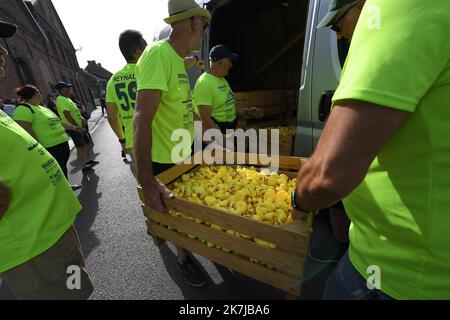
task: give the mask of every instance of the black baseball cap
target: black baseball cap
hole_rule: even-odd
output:
[[[69,83],[63,82],[59,82],[54,86],[57,91],[59,91],[65,88],[71,88],[73,85]]]
[[[321,28],[328,27],[332,25],[334,21],[336,21],[344,15],[347,9],[354,5],[359,1],[356,0],[331,0],[330,3],[328,11],[326,15],[321,21],[318,25],[317,28]]]
[[[239,59],[239,55],[230,51],[225,45],[218,45],[214,47],[213,47],[210,52],[210,60],[213,62],[226,58],[228,58],[231,60],[235,60]]]
[[[17,30],[17,26],[8,22],[0,21],[0,38],[9,38],[15,35],[15,34]]]

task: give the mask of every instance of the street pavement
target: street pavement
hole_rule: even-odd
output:
[[[95,159],[101,162],[95,169],[95,173],[84,177],[76,160],[76,154],[73,149],[69,164],[70,184],[80,184],[84,187],[77,194],[83,206],[76,223],[86,261],[86,267],[96,288],[90,299],[101,300],[133,299],[142,300],[202,300],[233,299],[237,300],[284,299],[286,295],[278,290],[211,262],[203,257],[195,256],[207,273],[209,283],[203,288],[193,288],[186,284],[176,266],[174,249],[172,245],[164,245],[160,250],[154,246],[151,238],[147,235],[144,219],[136,189],[136,183],[131,162],[124,163],[120,154],[120,145],[108,124],[107,119],[102,116],[99,108],[93,112],[89,122],[95,144]],[[332,263],[320,263],[308,259],[301,299],[320,299],[328,275],[336,264]],[[326,215],[319,215],[314,224],[314,232],[311,243],[312,253],[328,260],[338,252],[340,247],[331,235],[329,222]],[[0,300],[15,299],[7,287],[0,279]]]

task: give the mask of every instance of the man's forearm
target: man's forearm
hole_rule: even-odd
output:
[[[135,117],[134,126],[134,151],[136,159],[137,177],[138,181],[141,185],[149,182],[153,178],[152,157],[152,131],[151,126],[148,121],[144,119],[137,113]]]
[[[75,131],[75,127],[78,127],[63,121],[61,121],[61,124],[66,131]]]
[[[69,123],[70,124],[76,127],[78,127],[78,125],[70,113],[65,113],[66,118]]]
[[[119,140],[121,140],[125,139],[125,134],[120,123],[118,116],[110,115],[108,113],[108,121],[113,131],[116,135]]]
[[[351,100],[345,100],[337,103],[330,115],[315,152],[311,158],[302,168],[299,172],[297,193],[300,206],[305,209],[316,210],[326,208],[333,205],[347,196],[362,183],[374,159],[393,134],[400,126],[407,116],[407,112],[361,101]]]
[[[205,117],[204,116],[203,121],[205,125],[205,130],[212,129],[216,129],[220,131],[220,129],[217,124],[213,121],[211,117]]]
[[[216,124],[212,118],[211,113],[211,109],[213,109],[209,106],[199,106],[199,110],[201,115],[201,119],[204,125],[204,130],[213,129],[218,129],[220,132],[220,129],[218,125]]]
[[[314,211],[333,206],[335,204],[341,200],[345,195],[342,194],[332,186],[332,182],[324,179],[318,158],[313,158],[302,167],[298,176],[297,195],[299,201],[299,205],[304,209]]]

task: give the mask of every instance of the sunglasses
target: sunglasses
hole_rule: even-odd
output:
[[[345,12],[337,21],[332,24],[330,28],[337,33],[341,32],[341,28],[338,25],[341,20],[348,14],[355,5],[353,5],[346,11]]]

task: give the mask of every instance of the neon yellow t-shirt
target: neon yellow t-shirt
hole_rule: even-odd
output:
[[[67,142],[69,138],[66,133],[65,130],[61,124],[61,120],[50,110],[43,106],[27,104],[29,107],[22,105],[17,106],[13,114],[13,119],[16,121],[21,121],[30,122],[32,126],[32,129],[39,143],[46,148],[48,148]]]
[[[7,271],[37,256],[53,246],[75,221],[75,217],[81,209],[81,205],[73,192],[57,162],[46,150],[23,129],[4,113],[0,109],[0,180],[11,189],[12,200],[6,213],[0,220],[0,273]]]
[[[194,96],[197,106],[208,106],[212,108],[212,118],[218,122],[232,122],[236,120],[236,114],[235,97],[227,81],[223,78],[219,78],[205,72],[197,81],[194,91]]]
[[[194,138],[194,121],[193,114],[194,108],[191,95],[189,80],[183,58],[177,54],[167,40],[152,43],[148,46],[138,62],[136,68],[136,73],[138,84],[138,91],[143,90],[160,90],[162,93],[160,105],[152,123],[152,161],[167,164],[172,163],[172,151],[181,141],[172,141],[172,135],[176,129],[185,129],[190,134],[191,144]],[[191,154],[182,154],[181,157],[187,157]]]
[[[82,126],[83,119],[82,115],[80,111],[74,102],[69,98],[61,96],[57,96],[56,102],[57,110],[62,121],[66,123],[70,124],[65,115],[64,116],[64,111],[69,111],[72,117],[75,121],[78,126]]]
[[[408,112],[408,116],[374,160],[363,183],[344,200],[346,211],[352,222],[350,233],[351,245],[349,254],[353,264],[362,276],[369,279],[369,266],[379,266],[381,273],[381,290],[396,299],[450,299],[450,216],[448,212],[450,207],[450,140],[448,136],[450,129],[450,42],[447,37],[450,26],[450,2],[446,0],[436,0],[431,3],[419,0],[367,0],[354,35],[341,83],[334,97],[334,101],[349,99],[361,100]]]
[[[109,103],[114,103],[118,109],[121,123],[125,128],[126,146],[128,149],[133,148],[133,120],[135,112],[135,104],[137,92],[137,85],[135,73],[136,64],[127,64],[124,68],[112,76],[107,85],[106,102]]]

